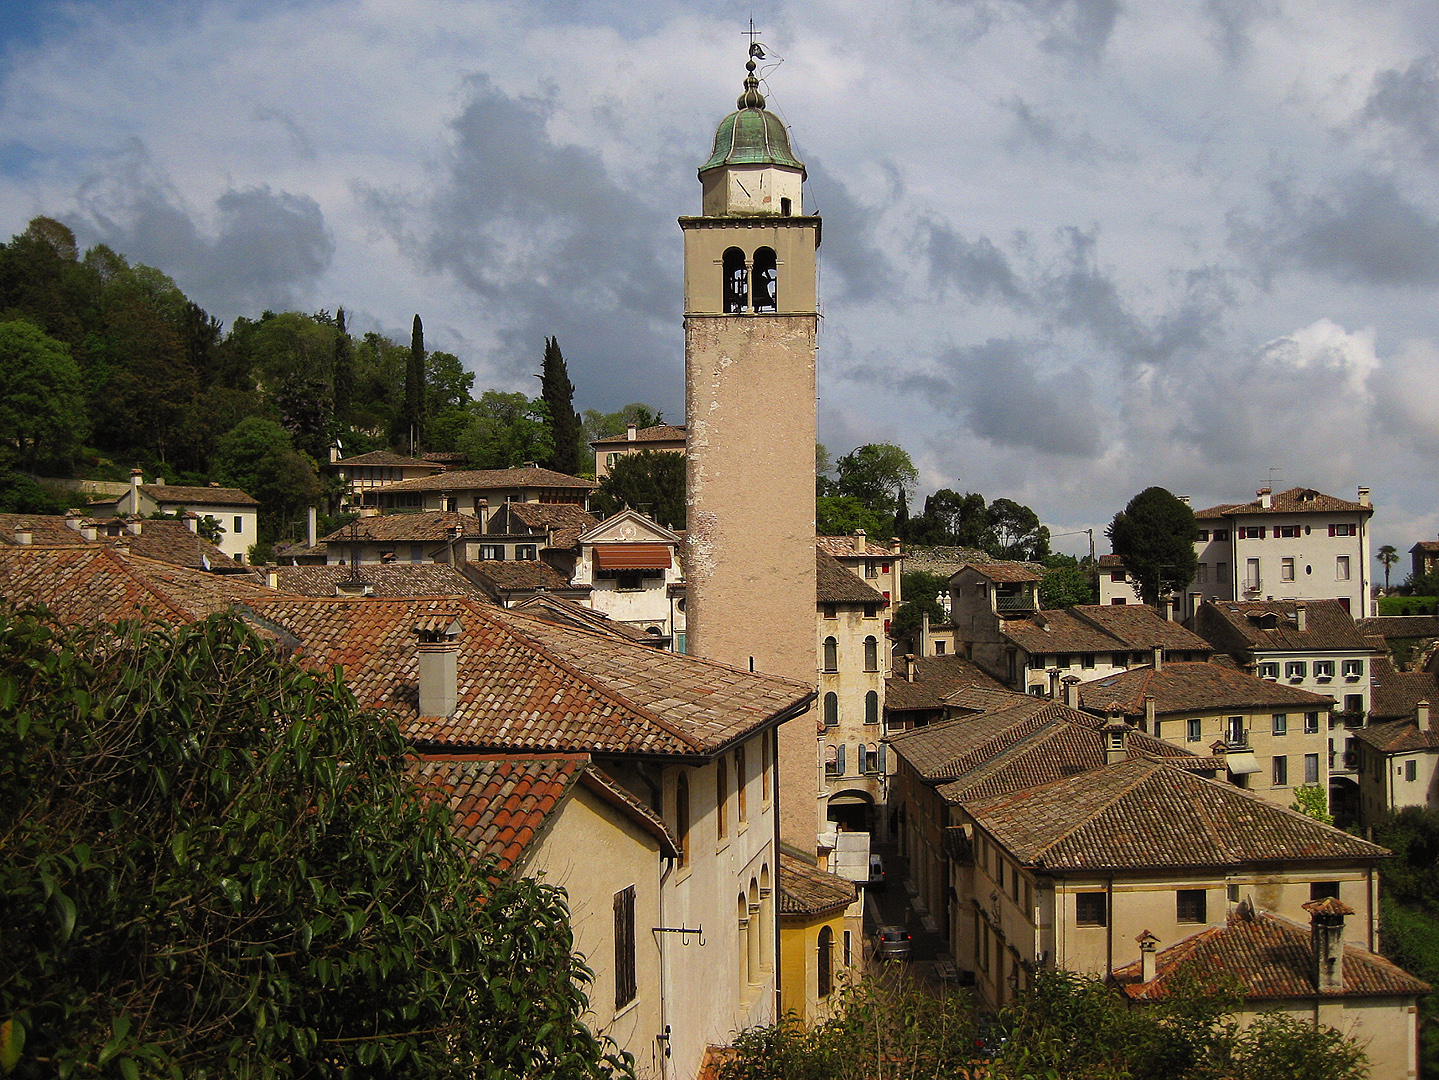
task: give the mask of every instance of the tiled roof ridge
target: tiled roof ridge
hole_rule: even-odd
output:
[[[594,691],[597,695],[641,716],[694,750],[702,752],[704,747],[695,737],[651,710],[583,672],[567,661],[554,654],[550,649],[500,616],[497,609],[495,614],[486,613],[487,618],[552,664]],[[587,628],[566,627],[574,632],[587,633],[608,640],[608,636]]]
[[[1077,831],[1087,826],[1093,819],[1106,812],[1133,790],[1148,781],[1154,774],[1154,769],[1167,766],[1159,759],[1145,755],[1130,757],[1116,765],[1133,768],[1136,776],[1119,785],[1091,811],[1086,816],[1076,815],[1070,825],[1045,846],[1035,859],[1036,864],[1049,851],[1061,844]],[[1026,790],[1032,791],[1038,788],[1065,782],[1071,778],[1062,778]],[[1016,797],[1023,792],[1015,792]]]
[[[172,565],[134,555],[123,557],[110,545],[97,545],[99,555],[120,567],[124,575],[134,582],[144,591],[155,598],[176,616],[187,622],[192,620],[192,614],[184,610],[165,593],[157,588],[148,578],[139,572],[139,568],[131,563],[134,559],[142,562],[155,562],[160,565]],[[63,549],[64,545],[52,545],[57,549]]]
[[[944,775],[936,773],[932,778],[951,783],[982,776],[984,766],[992,764],[998,769],[1007,764],[1009,755],[1024,752],[1026,748],[1033,749],[1054,735],[1063,718],[1038,712],[1004,729],[985,745],[963,752],[943,764]],[[964,765],[967,759],[981,758],[972,765]]]

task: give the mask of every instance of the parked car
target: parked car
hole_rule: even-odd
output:
[[[909,960],[911,953],[911,935],[904,927],[895,925],[886,925],[879,928],[878,937],[878,951],[881,960]]]
[[[882,858],[879,854],[871,854],[869,858],[869,876],[865,884],[868,888],[877,890],[882,889],[885,883],[885,871]]]
[[[981,1058],[997,1058],[1007,1041],[1007,1032],[997,1017],[989,1014],[981,1014],[977,1020],[975,1040],[975,1051]]]

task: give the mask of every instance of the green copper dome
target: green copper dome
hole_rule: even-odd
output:
[[[718,126],[712,155],[699,170],[701,174],[720,166],[742,164],[772,164],[804,170],[804,165],[792,153],[784,124],[773,114],[765,110],[765,98],[759,93],[754,61],[750,60],[746,65],[748,73],[744,83],[744,91],[737,101],[738,110],[725,117]]]

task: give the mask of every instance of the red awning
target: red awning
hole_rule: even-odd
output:
[[[672,566],[670,548],[664,543],[627,543],[623,544],[595,544],[595,558],[597,567],[603,570],[668,569]]]

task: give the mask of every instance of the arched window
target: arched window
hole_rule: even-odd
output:
[[[767,732],[761,736],[761,764],[762,802],[769,803],[771,796],[771,780],[770,771],[771,749],[771,734]]]
[[[742,822],[747,821],[747,798],[746,788],[747,782],[745,752],[744,747],[740,746],[735,749],[735,762],[737,809],[737,821]]]
[[[879,724],[879,703],[877,691],[872,690],[866,693],[865,702],[865,718],[864,722],[867,724]]]
[[[755,281],[754,290],[754,310],[758,312],[774,312],[777,308],[777,271],[776,254],[772,248],[762,247],[755,251],[753,263]]]
[[[866,671],[878,671],[878,646],[877,639],[873,636],[867,636],[864,641],[864,665]]]
[[[758,884],[756,878],[751,878],[748,891],[748,916],[747,935],[749,980],[753,983],[759,982],[763,964],[763,948],[761,938],[761,908]]]
[[[749,956],[748,930],[749,926],[749,911],[748,902],[745,895],[742,891],[738,897],[738,931],[737,935],[738,951],[738,965],[739,981],[742,988],[752,980],[748,962]]]
[[[823,671],[828,672],[838,672],[838,644],[836,638],[830,636],[825,639],[823,645]]]
[[[838,723],[838,695],[834,692],[827,692],[823,700],[823,722],[826,727],[835,727]]]
[[[724,839],[727,834],[727,811],[728,789],[727,762],[725,756],[717,758],[716,767],[716,798],[717,834],[719,839]]]
[[[828,997],[832,991],[832,966],[833,932],[829,926],[823,926],[820,931],[818,938],[817,953],[817,969],[818,977],[817,996],[822,999]]]
[[[749,310],[749,282],[745,254],[740,248],[728,248],[723,255],[723,288],[724,294],[723,307],[724,313],[739,313]]]
[[[675,818],[679,852],[679,862],[681,867],[688,865],[690,841],[690,796],[687,775],[682,772],[677,779],[676,788],[676,809]]]

